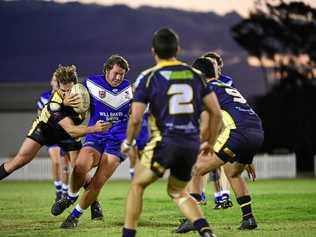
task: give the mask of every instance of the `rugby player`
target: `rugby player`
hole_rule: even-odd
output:
[[[131,86],[128,80],[124,78],[129,69],[129,65],[126,59],[118,55],[112,55],[106,60],[103,70],[103,74],[89,76],[84,83],[90,94],[90,114],[89,125],[93,124],[100,119],[112,124],[111,128],[103,133],[96,133],[87,135],[75,164],[71,177],[70,185],[67,197],[55,202],[51,210],[53,215],[60,215],[62,212],[76,201],[79,195],[79,190],[84,184],[86,174],[94,167],[98,167],[90,183],[86,188],[79,202],[61,225],[60,228],[75,228],[78,224],[79,219],[83,212],[95,201],[105,182],[109,179],[116,169],[126,158],[124,154],[120,152],[120,145],[126,136],[126,132],[131,100],[133,96]],[[100,209],[100,205],[94,208]],[[103,215],[98,218],[102,219]]]
[[[216,61],[206,57],[202,57],[195,60],[192,66],[205,74],[208,79],[209,83],[213,88],[219,100],[223,114],[224,128],[218,138],[214,148],[215,153],[201,153],[199,158],[193,169],[194,176],[202,176],[224,165],[224,170],[237,199],[237,203],[241,206],[242,218],[241,224],[238,229],[242,230],[254,229],[258,227],[252,211],[250,194],[245,181],[241,174],[246,169],[255,180],[255,171],[252,163],[254,155],[259,150],[264,138],[261,120],[237,89],[216,79],[218,78]],[[188,219],[176,229],[176,233],[185,233],[194,229],[192,224]]]
[[[55,197],[55,201],[61,199],[62,195],[67,193],[68,191],[68,163],[63,155],[64,153],[61,149],[57,144],[54,144],[47,147],[48,152],[50,157],[52,161],[52,174],[54,182],[55,192],[56,196]],[[46,104],[48,103],[53,93],[58,90],[58,83],[56,77],[53,75],[50,82],[51,90],[46,91],[42,93],[37,103],[37,113],[39,117],[41,113],[41,112]]]
[[[205,196],[205,191],[207,183],[209,177],[213,183],[214,191],[214,199],[215,205],[214,209],[216,210],[229,208],[233,206],[233,204],[230,198],[230,186],[222,166],[221,168],[213,171],[203,177],[195,176],[192,179],[192,180],[188,186],[188,190],[193,197],[197,200],[197,202],[205,206],[207,202],[206,194]],[[230,86],[235,87],[232,78],[222,72],[224,64],[221,56],[215,52],[208,52],[201,56],[203,57],[207,57],[215,60],[217,64],[216,73],[219,77],[218,80]],[[184,220],[179,220],[182,222]]]
[[[78,82],[78,78],[75,66],[64,66],[60,65],[54,74],[54,75],[57,80],[58,88],[52,95],[48,103],[45,105],[40,114],[35,120],[27,136],[15,157],[3,163],[0,167],[0,181],[16,170],[22,167],[33,160],[40,148],[45,145],[48,146],[56,144],[64,150],[73,161],[75,159],[81,147],[80,137],[86,134],[102,132],[108,129],[109,125],[103,121],[95,121],[95,123],[88,126],[80,125],[84,119],[83,115],[75,112],[72,107],[66,106],[63,104],[63,100],[68,93],[69,95],[72,86]]]
[[[132,105],[126,140],[122,143],[121,150],[126,153],[130,150],[134,143],[140,128],[145,108],[149,103],[150,116],[149,120],[151,136],[149,141],[145,147],[140,161],[136,164],[134,177],[127,198],[124,227],[122,237],[132,237],[136,235],[136,227],[142,210],[143,194],[147,186],[154,182],[164,174],[166,170],[170,169],[167,192],[184,215],[192,221],[200,236],[207,237],[214,236],[208,222],[203,216],[202,211],[194,200],[184,189],[191,178],[191,169],[196,160],[200,145],[199,119],[203,103],[210,114],[210,127],[213,131],[209,137],[209,143],[213,145],[219,132],[222,119],[218,102],[212,88],[208,86],[199,72],[194,70],[188,65],[176,59],[179,46],[177,34],[173,30],[166,28],[162,28],[154,34],[152,45],[152,52],[157,63],[156,66],[145,71],[139,76],[136,85],[136,90]],[[202,136],[204,142],[208,137]]]

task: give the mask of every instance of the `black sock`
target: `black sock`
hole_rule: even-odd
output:
[[[237,198],[237,201],[240,206],[242,213],[242,215],[243,219],[247,219],[253,216],[252,213],[251,202],[251,198],[248,194],[247,196],[244,196]]]
[[[134,229],[129,229],[124,227],[122,231],[122,237],[135,237],[136,235],[136,230]]]
[[[200,202],[202,198],[201,199],[201,194],[195,193],[190,193],[191,196],[198,202]]]
[[[193,225],[198,232],[199,232],[200,236],[202,236],[203,237],[205,232],[212,233],[212,231],[206,219],[202,218],[199,219],[194,222],[193,221]]]
[[[8,176],[10,173],[6,171],[4,167],[4,162],[0,167],[0,180],[1,180]]]

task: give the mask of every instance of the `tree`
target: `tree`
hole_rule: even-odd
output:
[[[258,98],[255,105],[258,113],[262,119],[265,132],[265,139],[263,151],[268,152],[272,152],[278,148],[285,148],[296,153],[299,170],[311,170],[313,166],[313,155],[316,154],[316,110],[316,77],[315,73],[316,63],[316,10],[302,2],[296,2],[286,3],[282,0],[278,1],[260,0],[256,2],[254,10],[250,13],[249,18],[243,20],[231,29],[234,40],[252,56],[257,58],[261,63],[261,67],[265,73],[266,85],[269,90],[265,96]],[[271,68],[267,68],[267,61],[270,62]],[[274,82],[271,87],[270,81]]]
[[[250,12],[249,18],[243,20],[231,29],[232,35],[235,41],[248,52],[250,56],[256,57],[261,63],[261,67],[265,73],[266,85],[269,86],[268,77],[268,71],[264,63],[266,59],[273,62],[273,74],[272,79],[282,79],[287,77],[287,71],[290,70],[294,71],[303,78],[316,78],[314,67],[316,66],[316,10],[302,2],[292,2],[287,4],[280,0],[277,5],[271,3],[277,1],[262,0],[256,1],[254,10]]]

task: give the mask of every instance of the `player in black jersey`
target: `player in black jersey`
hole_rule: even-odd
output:
[[[193,64],[194,67],[204,73],[208,79],[208,83],[212,86],[218,98],[222,111],[224,126],[220,134],[214,147],[214,153],[201,153],[192,171],[198,179],[209,172],[223,166],[228,179],[235,194],[237,201],[240,206],[242,213],[242,221],[239,229],[255,229],[257,224],[252,211],[250,194],[246,183],[241,174],[246,169],[252,176],[255,180],[255,171],[252,162],[255,154],[259,149],[263,141],[264,135],[260,119],[237,89],[217,79],[216,71],[217,65],[216,61],[206,57],[200,57]],[[176,230],[177,233],[183,233],[194,230],[193,225],[187,219]]]
[[[195,201],[184,189],[191,178],[191,170],[199,153],[200,141],[200,135],[202,135],[202,141],[209,141],[213,146],[220,129],[222,119],[218,102],[212,87],[208,86],[201,73],[190,66],[176,59],[179,46],[177,34],[170,29],[164,28],[155,33],[152,42],[152,52],[157,63],[156,66],[142,73],[136,81],[136,89],[134,99],[132,104],[126,139],[122,144],[121,148],[123,152],[128,152],[136,142],[136,138],[141,125],[143,114],[148,103],[150,112],[149,123],[151,136],[143,151],[140,162],[136,163],[135,174],[127,199],[125,220],[122,237],[135,237],[137,223],[141,213],[144,189],[164,174],[166,170],[170,169],[167,192],[184,215],[192,221],[195,228],[202,237],[215,237],[201,210]],[[210,114],[210,128],[212,132],[209,137],[199,131],[199,120],[204,105]]]
[[[54,92],[49,102],[45,105],[40,114],[33,123],[33,125],[24,141],[17,154],[14,158],[3,163],[0,167],[0,181],[16,170],[22,167],[33,160],[40,148],[45,145],[48,146],[56,143],[59,146],[69,155],[71,160],[74,160],[81,147],[80,137],[89,133],[101,132],[106,130],[110,125],[99,120],[95,125],[88,127],[84,125],[80,125],[84,119],[82,115],[75,112],[72,107],[63,105],[63,100],[70,92],[72,86],[78,82],[78,78],[75,66],[64,66],[60,65],[53,75],[57,78],[58,86],[58,90]]]

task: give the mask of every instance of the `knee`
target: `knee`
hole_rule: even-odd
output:
[[[182,196],[183,196],[184,191],[179,191],[179,190],[174,188],[169,185],[168,184],[167,191],[167,192],[170,198],[172,199],[176,199],[181,197]]]
[[[88,172],[89,172],[89,168],[86,163],[80,160],[77,160],[75,163],[74,170],[73,168],[73,173],[77,175],[78,176],[80,176],[85,177]]]
[[[230,168],[225,167],[224,170],[227,178],[229,179],[236,178],[240,177],[240,176],[242,172],[242,170],[240,170],[234,167],[228,167]]]

